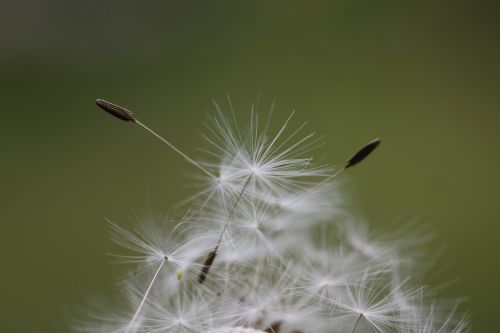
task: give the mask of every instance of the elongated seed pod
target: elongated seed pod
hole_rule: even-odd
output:
[[[371,141],[364,146],[353,155],[348,161],[345,167],[345,169],[346,169],[355,165],[361,162],[362,161],[369,155],[380,145],[381,141],[380,139],[376,138]]]
[[[97,106],[98,106],[105,111],[114,116],[122,120],[130,122],[136,122],[132,112],[123,107],[117,105],[105,100],[101,99],[97,99],[96,102]]]
[[[201,285],[204,282],[208,274],[217,254],[218,249],[217,245],[208,255],[206,259],[205,260],[204,264],[199,276],[198,281]]]

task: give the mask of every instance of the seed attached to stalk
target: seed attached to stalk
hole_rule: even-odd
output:
[[[198,281],[201,285],[205,280],[214,261],[217,254],[218,249],[218,245],[208,254],[207,258],[206,258],[199,276]]]
[[[145,125],[139,121],[134,117],[132,112],[123,107],[102,99],[97,99],[96,103],[100,108],[119,119],[129,122],[132,122],[137,124],[163,142],[167,145],[173,150],[180,155],[190,163],[195,166],[213,179],[218,179],[215,176],[197,162],[192,159],[167,140]]]
[[[117,105],[105,100],[101,99],[97,99],[96,102],[97,106],[98,106],[105,111],[114,116],[122,120],[130,122],[136,122],[132,112],[123,107]]]
[[[209,272],[217,254],[218,249],[221,242],[224,234],[232,218],[234,212],[239,202],[251,180],[255,176],[253,171],[248,177],[232,208],[230,212],[227,220],[224,226],[214,249],[210,252],[205,260],[203,267],[198,280],[201,285],[204,282]]]
[[[359,163],[365,159],[368,156],[380,145],[381,141],[380,139],[376,138],[371,141],[364,146],[353,155],[348,161],[345,167],[345,169],[346,169],[355,165]]]

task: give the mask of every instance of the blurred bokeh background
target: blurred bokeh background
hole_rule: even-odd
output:
[[[127,105],[139,118],[194,156],[199,156],[197,148],[206,146],[200,134],[214,99],[226,108],[228,94],[241,121],[247,119],[251,104],[259,99],[259,109],[265,113],[273,101],[277,101],[274,123],[277,127],[292,110],[296,110],[295,126],[307,120],[309,129],[325,136],[326,144],[315,153],[327,163],[341,163],[355,149],[376,135],[383,139],[383,146],[376,154],[348,175],[347,194],[375,230],[387,230],[388,221],[414,219],[436,231],[436,237],[428,252],[446,249],[426,282],[433,286],[452,281],[445,293],[449,296],[468,296],[474,332],[492,332],[500,327],[498,312],[500,265],[499,171],[500,167],[500,13],[497,1],[395,1],[337,0],[320,2],[260,1],[44,1],[0,0],[0,110],[1,162],[0,322],[1,332],[65,332],[63,321],[97,295],[111,298],[116,277],[124,268],[111,264],[105,253],[117,248],[109,241],[105,216],[125,225],[151,209],[160,215],[168,213],[170,207],[192,193],[192,168],[148,134],[131,125],[117,121],[96,108],[94,102],[98,96]]]

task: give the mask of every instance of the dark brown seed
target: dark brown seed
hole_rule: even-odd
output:
[[[381,141],[380,139],[376,138],[368,143],[354,154],[348,161],[345,167],[346,169],[355,165],[361,162],[362,161],[369,155],[380,145]]]
[[[282,321],[277,321],[273,323],[264,331],[267,333],[278,333],[280,332],[281,324],[282,326]]]
[[[218,249],[217,245],[214,250],[210,252],[205,260],[203,267],[199,276],[198,281],[201,285],[204,282],[208,274],[217,254]]]
[[[128,110],[122,107],[105,100],[101,99],[97,99],[96,102],[97,106],[98,106],[105,111],[114,116],[120,119],[125,121],[134,122],[136,121],[131,111]]]

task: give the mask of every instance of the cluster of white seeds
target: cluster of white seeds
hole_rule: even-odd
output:
[[[425,333],[436,332],[466,332],[468,328],[467,317],[457,313],[458,300],[442,300],[435,289],[421,287],[421,278],[429,260],[422,260],[421,246],[429,237],[423,233],[411,234],[411,229],[400,228],[389,234],[374,234],[346,208],[339,190],[338,175],[350,165],[338,168],[315,164],[308,154],[319,142],[313,134],[303,134],[304,127],[291,128],[290,117],[281,128],[272,131],[269,118],[261,122],[253,111],[249,126],[243,130],[238,126],[233,112],[227,116],[219,111],[207,126],[206,139],[210,146],[203,161],[195,161],[181,153],[186,160],[201,171],[196,178],[200,186],[195,195],[187,201],[187,212],[175,222],[139,221],[136,227],[129,230],[110,222],[113,240],[127,249],[119,258],[131,264],[133,268],[118,288],[126,301],[110,311],[95,310],[91,319],[76,328],[89,332],[126,333],[158,332],[164,333],[338,333],[383,332]],[[121,119],[138,123],[128,110],[117,109],[98,101],[98,105]]]

